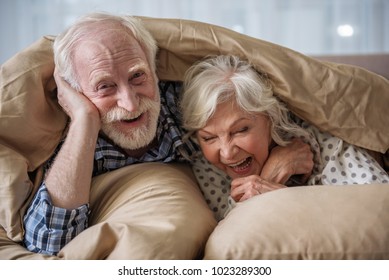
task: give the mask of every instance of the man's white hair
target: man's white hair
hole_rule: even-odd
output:
[[[53,47],[54,55],[54,61],[57,69],[61,77],[65,80],[74,88],[79,91],[81,90],[76,74],[72,58],[73,54],[73,50],[77,47],[77,43],[85,37],[87,37],[91,30],[98,25],[101,29],[101,23],[117,24],[117,25],[122,27],[124,32],[133,36],[139,43],[146,55],[148,62],[153,73],[156,74],[156,56],[158,48],[155,40],[147,29],[145,28],[140,19],[132,16],[128,16],[114,15],[106,13],[92,13],[81,17],[71,26],[65,31],[56,37]]]

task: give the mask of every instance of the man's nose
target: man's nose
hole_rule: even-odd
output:
[[[139,98],[136,92],[129,87],[128,87],[121,89],[118,94],[118,98],[117,103],[118,106],[125,109],[130,112],[132,112],[138,110],[139,106]]]

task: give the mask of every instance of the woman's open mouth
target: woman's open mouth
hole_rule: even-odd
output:
[[[241,161],[231,165],[229,165],[227,166],[234,170],[233,171],[237,173],[241,173],[247,171],[247,170],[250,166],[252,162],[252,157],[249,157]]]

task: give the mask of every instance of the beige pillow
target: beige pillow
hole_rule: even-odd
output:
[[[157,163],[146,163],[129,166],[94,178],[92,183],[90,227],[75,238],[59,253],[59,257],[69,259],[193,259],[202,257],[205,244],[216,223],[212,213],[205,202],[198,188],[193,175],[189,166]]]
[[[154,163],[144,163],[130,166],[98,176],[93,179],[91,193],[91,207],[90,226],[62,249],[57,258],[61,259],[190,259],[202,258],[205,244],[216,223],[212,213],[206,204],[198,188],[190,168],[186,165]],[[56,258],[32,253],[11,241],[5,235],[0,229],[0,259],[31,259]]]
[[[205,259],[334,259],[389,259],[389,184],[375,185],[293,187],[270,192],[253,198],[241,203],[219,224],[210,237],[206,246]]]

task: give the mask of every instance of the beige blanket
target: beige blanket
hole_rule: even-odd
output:
[[[389,82],[384,78],[361,68],[319,61],[278,45],[236,33],[230,30],[204,23],[170,19],[142,18],[143,22],[157,40],[160,50],[158,57],[158,74],[160,79],[173,80],[181,80],[185,71],[193,62],[210,54],[230,53],[246,58],[260,70],[268,74],[276,92],[298,116],[352,144],[383,153],[389,149],[389,128],[387,120],[387,113],[389,101]],[[40,167],[51,155],[63,132],[67,118],[56,101],[54,90],[52,45],[53,37],[43,37],[34,44],[18,54],[2,65],[0,75],[0,200],[0,224],[3,229],[1,235],[16,242],[22,241],[23,233],[22,218],[34,192],[41,179]],[[205,227],[198,243],[204,243],[213,225],[210,218],[209,226]],[[188,257],[195,255],[192,250]]]

